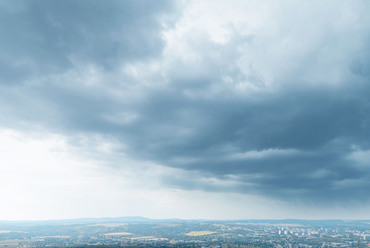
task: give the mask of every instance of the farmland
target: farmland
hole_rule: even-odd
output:
[[[194,237],[199,236],[201,236],[213,234],[217,232],[209,231],[194,231],[190,232],[185,234],[185,235]]]

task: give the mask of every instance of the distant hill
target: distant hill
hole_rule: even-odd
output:
[[[344,223],[347,224],[352,223],[356,224],[364,222],[365,223],[370,223],[370,220],[335,220],[331,219],[327,220],[314,220],[292,219],[251,219],[229,220],[220,220],[198,219],[181,219],[177,218],[161,219],[153,219],[140,216],[127,216],[125,217],[113,217],[91,218],[62,219],[56,220],[20,220],[18,221],[0,220],[0,224],[23,224],[38,225],[43,224],[47,225],[60,224],[88,224],[111,223],[131,223],[160,222],[229,222],[233,223],[237,222],[244,223],[262,223],[277,224],[281,223],[290,224],[336,224]]]
[[[5,223],[9,224],[11,223],[24,224],[29,223],[29,224],[33,223],[38,224],[56,224],[65,223],[70,224],[74,223],[79,224],[90,224],[99,223],[130,223],[147,222],[156,221],[154,220],[149,218],[138,216],[129,216],[127,217],[113,217],[91,218],[81,218],[71,219],[49,220],[26,220],[16,221],[0,220],[0,223]]]
[[[111,217],[93,218],[84,218],[65,220],[60,220],[64,222],[66,221],[81,222],[85,223],[86,222],[102,223],[111,222],[143,222],[154,221],[154,220],[149,218],[138,216],[129,216],[125,217]]]

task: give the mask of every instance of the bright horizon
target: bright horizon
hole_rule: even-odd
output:
[[[111,221],[119,223],[131,222],[145,222],[145,218],[148,221],[181,221],[236,221],[283,221],[281,222],[288,221],[345,221],[343,222],[352,221],[369,221],[369,219],[338,219],[332,218],[324,219],[326,218],[318,219],[314,219],[292,218],[273,218],[275,219],[263,218],[259,219],[251,218],[241,219],[243,218],[227,219],[218,219],[214,218],[208,219],[202,219],[198,218],[194,219],[186,218],[151,218],[143,216],[118,216],[112,217],[106,216],[104,217],[94,217],[72,218],[50,219],[12,219],[4,220],[0,219],[0,222],[42,222],[46,221],[47,222],[52,221],[61,222],[65,221],[92,220],[90,221],[99,220],[103,222],[100,223],[108,223],[111,219]],[[135,221],[131,219],[142,219],[139,221]],[[117,220],[119,219],[127,219],[125,220]],[[104,222],[103,220],[108,220]]]

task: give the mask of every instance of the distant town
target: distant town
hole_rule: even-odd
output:
[[[204,248],[211,247],[215,248],[234,247],[277,247],[281,248],[310,247],[370,247],[370,221],[316,220],[242,220],[226,221],[204,220],[182,220],[178,219],[156,220],[139,217],[126,217],[121,218],[79,219],[74,220],[42,221],[0,221],[0,248],[27,247],[150,247],[195,247]]]

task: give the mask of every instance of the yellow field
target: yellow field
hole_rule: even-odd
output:
[[[132,233],[124,232],[117,232],[113,233],[109,233],[103,234],[106,236],[121,236],[132,235]]]
[[[194,231],[190,232],[184,235],[191,236],[199,236],[208,235],[216,233],[217,232],[209,231]]]
[[[39,236],[34,238],[38,238],[41,239],[50,238],[69,238],[72,236],[64,236],[56,235],[54,236]]]
[[[95,224],[87,225],[88,226],[98,226],[111,227],[126,226],[129,224],[127,223],[97,223],[99,224]]]

